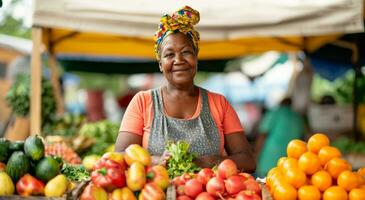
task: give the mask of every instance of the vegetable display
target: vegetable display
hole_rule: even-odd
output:
[[[170,154],[170,157],[167,162],[167,167],[170,178],[175,178],[173,177],[179,176],[185,173],[193,173],[199,171],[200,169],[193,161],[196,157],[197,156],[193,154],[188,152],[189,148],[189,144],[187,142],[181,141],[176,142],[176,143],[172,142],[168,143],[166,147],[166,151]]]

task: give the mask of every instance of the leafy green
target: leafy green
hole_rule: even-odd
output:
[[[170,178],[175,178],[173,177],[179,176],[185,173],[193,173],[198,171],[201,169],[192,161],[196,158],[196,154],[190,153],[188,152],[189,148],[189,143],[183,141],[179,141],[175,143],[173,142],[169,142],[166,146],[166,150],[170,155],[170,157],[167,162],[167,168]]]
[[[345,137],[340,137],[333,142],[332,145],[337,148],[343,153],[365,153],[365,142],[361,141],[356,141],[352,139]]]
[[[73,165],[65,163],[64,162],[62,169],[61,168],[61,173],[65,175],[69,180],[77,182],[85,181],[90,180],[90,175],[88,171],[81,165]]]

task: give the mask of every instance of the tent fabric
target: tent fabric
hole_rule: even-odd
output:
[[[44,39],[49,39],[47,45],[57,54],[75,54],[107,56],[122,56],[154,58],[152,37],[157,27],[159,19],[163,13],[171,13],[184,5],[188,5],[200,11],[202,21],[196,26],[201,35],[201,50],[200,59],[225,59],[255,53],[260,53],[268,50],[289,51],[296,51],[304,48],[315,49],[327,41],[336,39],[338,35],[327,37],[321,35],[340,33],[351,33],[363,31],[363,0],[312,0],[300,1],[284,0],[280,1],[270,0],[232,0],[223,2],[216,0],[206,1],[202,0],[174,1],[157,0],[153,1],[147,0],[107,0],[103,1],[91,0],[36,0],[33,15],[33,25],[46,28]],[[304,41],[303,36],[316,36],[315,38]]]

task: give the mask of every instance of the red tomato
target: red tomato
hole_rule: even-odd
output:
[[[178,195],[177,200],[194,200],[188,196],[184,195],[180,196],[179,197]]]

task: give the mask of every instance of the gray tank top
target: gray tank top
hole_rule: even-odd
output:
[[[165,115],[164,110],[162,97],[160,88],[152,89],[153,109],[154,114],[151,127],[151,131],[148,142],[148,151],[153,155],[160,155],[164,152],[166,143],[169,141],[177,141],[182,140],[188,142],[190,145],[189,152],[193,152],[199,155],[220,155],[220,147],[221,141],[217,127],[213,118],[210,113],[207,91],[200,87],[200,91],[202,106],[198,105],[201,110],[200,115],[195,118],[186,120],[184,119],[179,119],[171,117]]]

